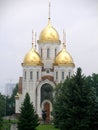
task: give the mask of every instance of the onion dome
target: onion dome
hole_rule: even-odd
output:
[[[32,49],[25,55],[24,60],[22,64],[24,66],[31,66],[42,65],[41,57],[40,56],[36,51],[33,46]]]
[[[54,65],[68,66],[73,66],[74,67],[75,66],[72,58],[70,54],[67,52],[65,47],[63,46],[62,50],[57,54],[54,61]]]
[[[52,26],[50,22],[50,1],[49,3],[49,16],[48,21],[49,19],[48,24],[42,31],[41,31],[38,42],[41,43],[61,43],[61,41],[59,39],[59,35],[55,28],[53,27]]]
[[[49,42],[54,43],[60,43],[59,36],[59,35],[55,28],[53,27],[52,26],[50,22],[50,19],[48,23],[48,24],[41,32],[39,38],[39,43],[51,43]]]

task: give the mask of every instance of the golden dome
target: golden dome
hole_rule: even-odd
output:
[[[41,58],[40,56],[32,46],[32,49],[25,55],[24,60],[22,64],[24,66],[31,66],[38,65],[42,65]]]
[[[54,65],[66,65],[69,66],[67,65],[71,66],[75,66],[72,58],[70,54],[67,52],[65,47],[63,47],[63,49],[59,52],[55,58],[54,63]]]
[[[47,26],[41,31],[39,38],[39,43],[48,43],[46,42],[50,43],[48,42],[55,43],[60,43],[59,36],[59,35],[55,28],[53,27],[52,26],[50,22],[50,19],[49,22]]]

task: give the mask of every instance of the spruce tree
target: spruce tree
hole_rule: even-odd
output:
[[[94,106],[92,110],[92,111],[90,118],[90,129],[88,130],[98,130],[98,102],[95,102]]]
[[[90,130],[90,120],[92,111],[93,113],[93,108],[95,100],[95,99],[92,87],[88,86],[85,79],[85,76],[81,74],[81,68],[78,68],[76,73],[73,77],[69,78],[66,79],[64,83],[61,84],[59,89],[57,90],[58,92],[59,93],[55,95],[54,104],[54,120],[57,127],[61,129],[59,130]]]
[[[53,109],[54,123],[55,127],[57,127],[58,129],[60,121],[61,117],[63,114],[62,107],[61,109],[62,103],[62,92],[61,88],[62,90],[62,85],[64,84],[61,83],[57,85],[55,91],[54,90],[55,94],[55,97],[53,103]]]
[[[32,104],[31,102],[30,104],[30,97],[28,93],[27,92],[23,103],[21,106],[20,111],[20,115],[18,123],[18,130],[35,130],[36,128],[39,124],[38,115],[35,113],[34,108]]]
[[[3,121],[1,113],[0,115],[0,130],[2,130],[2,129],[3,123],[2,125]]]

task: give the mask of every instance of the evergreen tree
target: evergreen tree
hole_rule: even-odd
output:
[[[27,93],[24,100],[23,104],[21,106],[20,111],[21,113],[19,119],[18,126],[18,130],[35,130],[38,125],[39,125],[38,120],[39,122],[37,114],[35,113],[34,108],[32,104],[31,102],[30,104],[30,98],[28,93]]]
[[[18,85],[17,83],[15,88],[14,88],[11,96],[7,96],[5,97],[6,103],[6,115],[9,116],[13,114],[15,114],[15,96],[17,93],[18,89]]]
[[[3,116],[5,115],[5,96],[0,93],[0,115]]]
[[[60,120],[61,122],[61,117],[63,117],[63,113],[62,109],[61,105],[62,107],[62,103],[63,99],[62,101],[63,95],[62,90],[64,92],[62,89],[64,88],[62,86],[64,85],[61,83],[57,85],[55,91],[54,90],[55,96],[53,103],[53,107],[54,111],[53,109],[54,123],[55,127],[59,128],[57,127],[59,127]]]
[[[59,89],[55,90],[57,91],[55,95],[54,104],[54,122],[58,128],[59,127],[62,130],[90,130],[90,128],[91,120],[90,122],[91,114],[92,113],[94,112],[93,109],[95,101],[95,99],[92,87],[88,86],[85,79],[85,76],[81,74],[81,68],[78,68],[76,73],[73,77],[69,78],[71,79],[67,78],[64,83],[61,84]],[[57,93],[58,91],[58,95]]]
[[[98,102],[95,102],[94,106],[92,110],[92,112],[90,118],[90,130],[98,130]]]
[[[2,130],[2,125],[3,127],[2,123],[3,125],[3,118],[2,118],[5,114],[5,96],[0,93],[0,130]]]
[[[2,125],[3,121],[2,116],[0,113],[0,130],[2,130]]]
[[[97,98],[98,96],[98,74],[93,73],[92,76],[87,76],[86,80],[87,80],[89,85],[93,87],[95,90]]]

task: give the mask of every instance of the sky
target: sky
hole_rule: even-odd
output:
[[[50,14],[52,26],[58,31],[60,38],[61,41],[63,41],[63,29],[65,30],[66,34],[66,44],[67,50],[71,55],[73,58],[75,65],[75,72],[78,67],[82,67],[82,72],[86,75],[92,75],[92,73],[98,73],[98,0],[44,0],[0,0],[0,89],[2,90],[4,85],[7,83],[18,82],[19,77],[22,76],[22,68],[21,64],[23,61],[25,55],[31,48],[32,44],[32,30],[37,33],[37,41],[39,38],[40,33],[47,24],[48,22],[49,8],[49,2],[51,2],[51,9]]]

